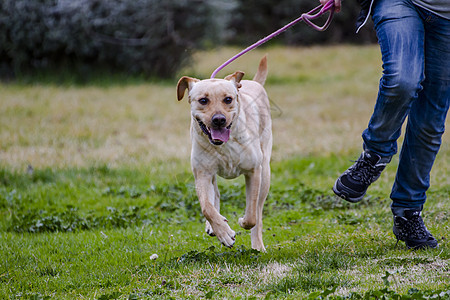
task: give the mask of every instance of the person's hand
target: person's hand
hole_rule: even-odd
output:
[[[335,11],[338,12],[341,10],[341,0],[334,0]],[[323,6],[324,5],[330,0],[320,0],[320,2]]]

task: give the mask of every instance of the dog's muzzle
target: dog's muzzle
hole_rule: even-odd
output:
[[[212,121],[213,127],[209,128],[204,122],[197,118],[196,119],[199,126],[205,135],[207,135],[211,143],[212,144],[217,146],[227,142],[229,140],[232,123],[227,127],[223,127],[226,123],[225,117],[215,117],[218,115],[214,115]]]

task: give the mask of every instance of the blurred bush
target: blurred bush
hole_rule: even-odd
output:
[[[253,41],[263,37],[280,28],[297,18],[303,13],[307,12],[319,5],[319,0],[236,0],[237,4],[236,8],[231,18],[229,30],[234,32],[230,38],[229,42],[237,44],[248,43],[248,41]],[[333,43],[355,43],[360,44],[377,42],[372,26],[366,26],[356,35],[355,22],[360,10],[360,6],[356,0],[346,0],[342,2],[342,8],[341,12],[335,15],[333,22],[329,28],[324,32],[319,32],[312,29],[308,26],[299,24],[290,28],[276,39],[275,42],[290,45],[328,44]],[[323,24],[326,19],[326,15],[314,21],[318,24]]]
[[[230,43],[246,46],[270,33],[318,5],[318,0],[106,0],[0,0],[0,78],[11,78],[32,72],[47,70],[69,73],[85,76],[95,70],[100,70],[161,77],[171,77],[186,63],[194,50],[207,46],[212,47],[221,43]],[[345,0],[343,11],[339,14],[330,28],[324,33],[318,33],[306,26],[296,26],[277,38],[277,42],[291,45],[334,42],[362,42],[373,41],[373,35],[363,33],[357,40],[354,31],[354,21],[359,8],[355,0]]]
[[[124,71],[134,74],[142,74],[149,76],[170,77],[186,60],[191,53],[186,49],[200,48],[206,39],[211,40],[219,36],[214,25],[215,7],[207,1],[195,0],[134,0],[130,1],[118,0],[0,0],[0,73],[2,77],[13,77],[24,72],[53,68],[71,68],[81,73],[88,72],[94,67],[114,71]]]

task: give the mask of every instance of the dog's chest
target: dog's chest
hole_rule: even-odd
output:
[[[223,177],[228,179],[235,178],[243,174],[250,172],[256,168],[257,166],[261,164],[261,151],[255,145],[249,144],[244,146],[233,141],[229,142],[218,150],[215,162],[217,168],[217,172],[219,176]]]

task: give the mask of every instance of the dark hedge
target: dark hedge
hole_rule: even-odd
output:
[[[238,4],[232,15],[229,28],[234,33],[229,41],[238,44],[247,43],[258,39],[267,35],[297,18],[303,13],[307,12],[319,5],[319,0],[237,0]],[[363,44],[376,42],[376,37],[372,28],[371,20],[357,35],[356,32],[355,21],[360,11],[360,7],[357,0],[344,0],[342,3],[342,9],[340,13],[335,14],[333,22],[329,28],[324,32],[318,32],[309,27],[304,24],[300,23],[289,29],[275,40],[274,42],[289,45],[308,45],[315,44],[348,43]],[[326,18],[322,17],[315,21],[318,24],[323,24]]]
[[[206,46],[213,47],[222,43],[230,43],[245,47],[281,27],[319,4],[319,0],[124,0],[0,0],[0,78],[12,78],[30,73],[50,70],[55,73],[74,74],[83,77],[94,74],[96,70],[136,75],[153,76],[165,78],[172,77],[188,60],[193,51]],[[345,42],[362,43],[375,41],[373,31],[366,28],[361,34],[355,35],[354,23],[359,7],[355,0],[344,0],[342,12],[336,15],[334,22],[326,32],[318,33],[302,23],[297,25],[275,39],[275,43],[291,45],[302,45]]]
[[[13,77],[25,72],[50,68],[73,68],[83,72],[97,66],[112,71],[123,71],[133,74],[143,74],[148,76],[171,77],[190,55],[190,49],[199,48],[207,35],[214,36],[213,27],[214,8],[206,1],[154,0],[135,0],[131,1],[115,0],[1,0],[0,5],[0,73],[2,77]]]

